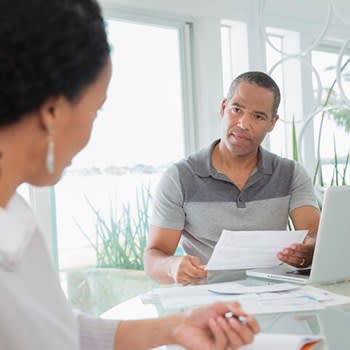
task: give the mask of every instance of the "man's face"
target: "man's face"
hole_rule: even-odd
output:
[[[234,155],[241,156],[246,156],[256,153],[259,146],[268,132],[272,131],[279,115],[273,116],[272,111],[274,96],[273,92],[265,88],[245,82],[241,82],[236,87],[233,93],[231,100],[224,99],[221,106],[222,126],[222,140],[227,149]]]

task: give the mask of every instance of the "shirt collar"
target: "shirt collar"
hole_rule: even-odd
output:
[[[17,194],[15,194],[10,200],[6,208],[0,208],[0,225],[1,229],[0,234],[0,266],[2,266],[9,270],[14,270],[22,260],[25,251],[31,239],[36,228],[36,221],[31,210],[22,197]]]
[[[269,152],[260,146],[259,145],[258,154],[258,159],[257,170],[262,173],[268,175],[272,175],[273,171],[273,160],[274,162],[275,155]]]
[[[195,161],[193,167],[194,171],[198,176],[203,177],[215,176],[217,173],[215,169],[212,164],[212,153],[215,147],[220,141],[220,139],[216,139],[209,147],[203,149],[195,155]],[[274,155],[266,150],[259,146],[258,152],[258,156],[257,171],[267,175],[271,175],[273,171],[273,163]]]

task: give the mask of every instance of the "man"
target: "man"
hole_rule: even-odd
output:
[[[286,228],[289,215],[296,229],[306,229],[309,233],[303,244],[294,244],[278,253],[278,257],[281,261],[299,267],[305,267],[311,264],[317,230],[319,222],[319,212],[311,181],[301,165],[291,160],[285,159],[266,151],[260,146],[266,134],[272,131],[278,119],[277,112],[280,100],[280,92],[276,82],[263,72],[247,72],[237,77],[232,83],[227,97],[221,103],[222,132],[221,139],[216,141],[209,147],[170,167],[161,178],[155,197],[151,222],[148,246],[144,256],[145,270],[151,277],[163,283],[196,284],[208,275],[204,266],[210,257],[223,229],[236,230],[282,230]],[[173,256],[180,239],[186,256]]]

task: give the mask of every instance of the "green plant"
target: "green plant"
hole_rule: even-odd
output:
[[[331,116],[338,125],[343,127],[346,132],[350,132],[350,113],[348,109],[342,108],[327,111],[323,111],[321,115],[320,127],[318,131],[317,146],[317,161],[314,173],[313,180],[314,184],[318,183],[321,187],[325,187],[326,184],[324,180],[320,151],[323,125],[327,113]],[[340,171],[339,166],[340,160],[337,154],[335,138],[334,137],[333,142],[334,157],[333,155],[333,172],[331,180],[328,185],[333,186],[346,185],[347,168],[349,163],[350,149],[345,160],[343,172]],[[333,105],[337,106],[341,104],[340,98],[334,89],[337,81],[335,78],[330,87],[326,88],[327,94],[326,98],[322,105],[325,107]],[[342,73],[346,67],[350,62],[350,58],[348,58],[341,68]],[[335,66],[326,67],[326,70],[331,70],[335,69]],[[348,74],[344,76],[349,81],[349,76]]]
[[[110,267],[139,270],[143,270],[143,256],[147,241],[148,225],[148,214],[151,196],[149,187],[141,187],[141,190],[136,190],[136,214],[131,210],[130,203],[123,204],[121,212],[119,216],[114,212],[112,204],[110,207],[110,213],[107,219],[86,199],[89,206],[96,217],[95,232],[95,241],[93,241],[85,231],[77,224],[81,232],[95,250],[97,263],[97,267]]]
[[[298,148],[297,135],[295,121],[294,116],[293,114],[292,125],[292,159],[296,161],[299,161],[299,155]]]
[[[338,109],[329,111],[329,114],[339,126],[343,127],[346,132],[350,132],[350,110],[343,108]],[[330,87],[325,88],[327,95],[325,101],[321,104],[325,107],[328,106],[332,106],[341,105],[342,102],[340,97],[334,89],[337,81],[338,80],[334,79]],[[350,58],[349,57],[341,67],[340,70],[342,73],[350,62]],[[330,66],[326,67],[324,71],[332,71],[336,69],[335,64]],[[342,75],[346,81],[350,81],[350,74],[348,73]]]
[[[298,142],[297,141],[297,133],[296,128],[294,115],[293,114],[292,123],[292,159],[296,161],[299,161]],[[289,215],[287,225],[288,230],[294,230],[294,225]]]

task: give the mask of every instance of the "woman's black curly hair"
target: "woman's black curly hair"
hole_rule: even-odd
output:
[[[76,99],[84,88],[94,81],[106,63],[110,50],[107,40],[104,23],[99,5],[93,0],[0,0],[0,127],[15,123],[25,114],[33,111],[39,107],[50,97],[62,95],[71,101]]]

